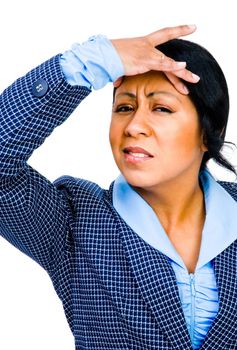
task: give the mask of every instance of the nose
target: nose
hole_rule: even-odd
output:
[[[147,110],[146,112],[144,108],[138,108],[134,114],[133,112],[133,114],[129,120],[128,124],[127,124],[125,129],[124,132],[126,136],[134,137],[138,137],[140,135],[146,136],[150,136],[151,134],[151,129],[148,123],[147,116]]]

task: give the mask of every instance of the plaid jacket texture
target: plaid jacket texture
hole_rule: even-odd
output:
[[[58,55],[34,69],[3,92],[1,96],[0,151],[0,234],[47,270],[53,282],[56,291],[63,304],[66,316],[74,336],[76,350],[124,350],[128,349],[141,350],[168,350],[172,349],[187,350],[192,348],[180,301],[174,273],[165,255],[146,243],[125,223],[112,206],[112,195],[113,183],[108,191],[91,182],[70,177],[62,177],[52,184],[28,165],[27,160],[31,154],[57,126],[63,122],[89,93],[87,88],[69,86],[62,77]],[[237,243],[235,242],[214,259],[214,263],[220,298],[220,311],[201,348],[217,350],[237,350]],[[40,78],[48,82],[48,92],[43,96],[37,97],[32,92],[33,83]],[[222,186],[237,200],[237,184],[222,182]]]

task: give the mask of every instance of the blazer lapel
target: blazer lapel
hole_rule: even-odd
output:
[[[182,309],[179,297],[178,289],[174,272],[167,259],[164,255],[148,244],[144,241],[131,229],[121,220],[121,235],[122,241],[139,289],[142,297],[145,302],[150,308],[159,326],[166,335],[173,347],[177,349],[187,350],[192,349],[191,342]]]
[[[220,306],[218,314],[201,348],[202,349],[213,349],[217,350],[226,349],[226,344],[231,338],[236,337],[236,333],[237,323],[236,319],[237,311],[237,241],[236,241],[230,245],[230,246],[214,259],[214,264],[218,288],[219,288],[219,294]]]

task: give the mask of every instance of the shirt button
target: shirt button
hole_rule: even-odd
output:
[[[39,98],[45,96],[47,92],[49,87],[47,81],[41,78],[37,80],[33,83],[32,90],[32,92],[34,96]]]

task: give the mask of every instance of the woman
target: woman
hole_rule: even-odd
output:
[[[207,51],[196,44],[180,40],[165,41],[193,32],[194,28],[180,27],[158,31],[142,38],[109,40],[102,36],[94,37],[82,45],[75,45],[72,50],[50,60],[30,72],[3,92],[1,99],[1,234],[13,244],[34,259],[46,269],[63,304],[68,321],[75,338],[76,349],[235,349],[237,345],[236,296],[236,240],[237,224],[234,220],[237,210],[235,200],[221,187],[224,186],[235,199],[236,185],[224,183],[220,187],[205,168],[206,161],[212,157],[232,171],[232,167],[220,154],[228,116],[228,92],[223,73],[214,59]],[[91,90],[103,87],[109,81],[113,81],[115,86],[110,135],[112,151],[121,173],[107,192],[92,182],[64,176],[52,184],[27,165],[26,161],[31,154],[55,128],[64,121]],[[191,73],[190,69],[202,78]]]

